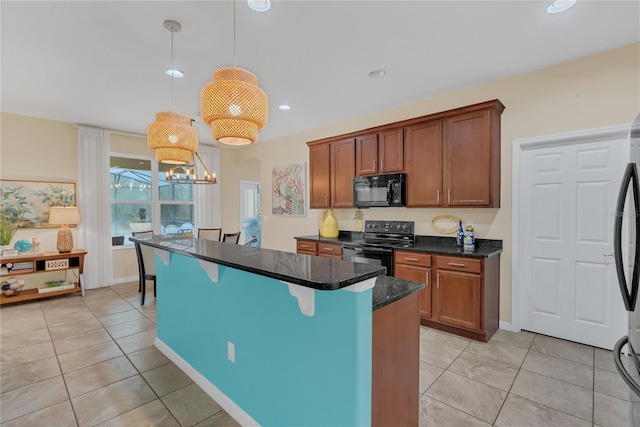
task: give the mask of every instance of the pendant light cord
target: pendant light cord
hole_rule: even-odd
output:
[[[171,31],[171,111],[174,111],[174,78],[175,80],[174,73],[174,69],[175,71],[174,64],[174,31]]]
[[[234,32],[233,36],[234,50],[234,67],[236,67],[236,0],[233,0],[233,6],[234,4],[233,11],[233,22]]]

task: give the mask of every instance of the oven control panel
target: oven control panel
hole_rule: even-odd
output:
[[[414,234],[414,222],[410,221],[365,221],[365,232],[370,233],[378,233],[401,234]]]

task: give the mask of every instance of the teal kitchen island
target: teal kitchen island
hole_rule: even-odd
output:
[[[397,425],[418,425],[418,353],[419,327],[418,292],[425,284],[386,277],[382,267],[192,238],[164,238],[156,236],[131,240],[155,249],[157,280],[157,347],[242,425],[287,426],[353,426],[386,425],[385,418],[392,414]]]

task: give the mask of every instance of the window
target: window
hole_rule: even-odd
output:
[[[111,229],[111,234],[115,243],[118,239],[126,244],[132,232],[153,230],[157,233],[163,234],[178,234],[193,233],[194,227],[194,192],[193,185],[174,185],[165,181],[165,173],[172,166],[156,162],[147,157],[140,157],[112,154],[110,158]]]

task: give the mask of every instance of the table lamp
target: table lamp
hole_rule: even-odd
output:
[[[57,238],[57,250],[60,252],[70,252],[73,248],[73,238],[72,233],[68,226],[69,225],[74,225],[79,224],[80,220],[79,211],[77,207],[51,207],[49,211],[49,224],[61,225]]]

